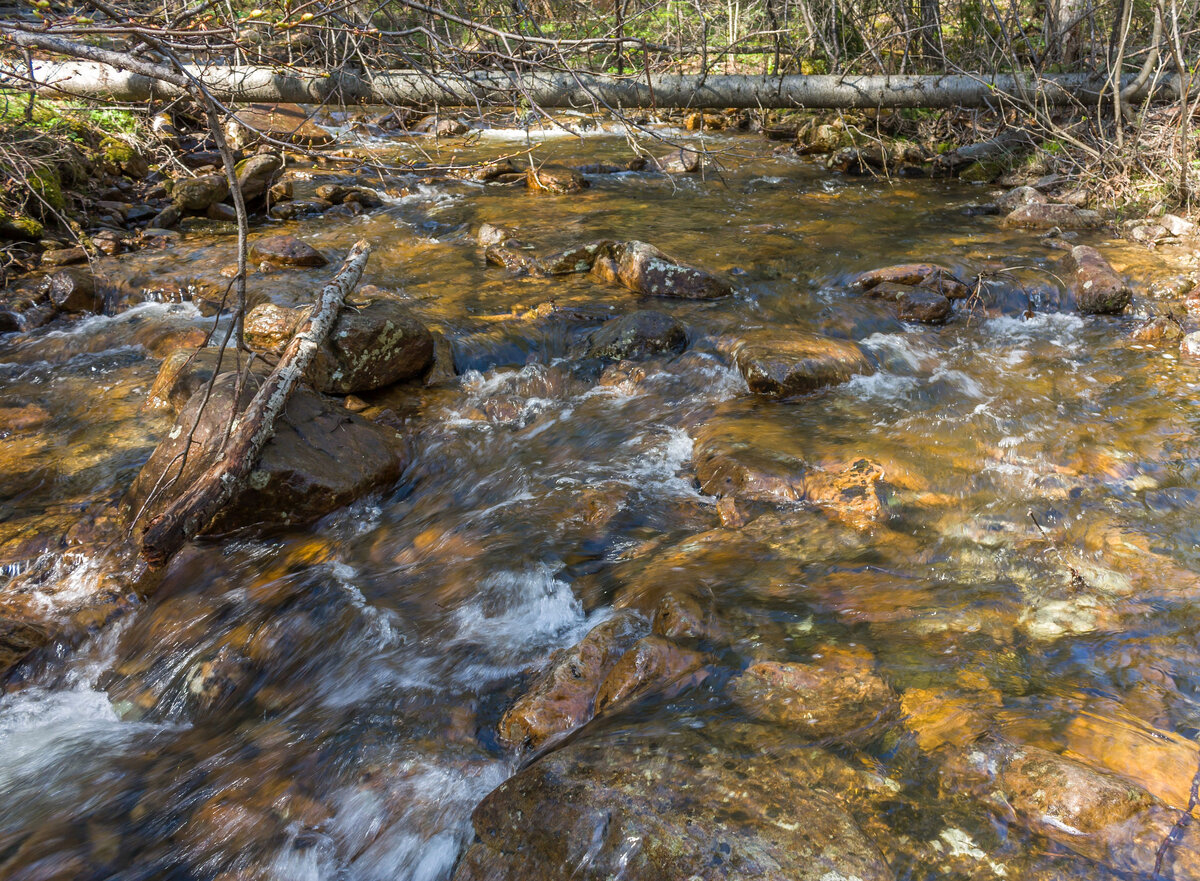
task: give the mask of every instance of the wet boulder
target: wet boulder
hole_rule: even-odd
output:
[[[821,645],[813,654],[810,663],[760,661],[752,664],[729,684],[731,695],[741,708],[753,718],[785,726],[815,740],[827,738],[858,744],[869,742],[898,716],[899,703],[893,689],[875,672],[873,656],[866,649],[849,645]]]
[[[609,673],[644,628],[638,615],[626,610],[594,627],[577,645],[554,654],[546,670],[534,680],[529,689],[504,713],[499,726],[499,734],[502,741],[514,747],[529,746],[537,748],[554,736],[563,734],[589,721],[594,716],[596,696]]]
[[[507,229],[490,223],[483,223],[480,227],[476,235],[476,239],[481,246],[486,247],[494,245],[501,245],[510,238],[512,237],[512,233]]]
[[[174,205],[183,213],[203,214],[211,206],[224,200],[229,194],[230,190],[228,180],[224,174],[213,173],[193,178],[182,178],[175,181],[171,194]]]
[[[735,350],[735,361],[753,393],[774,398],[782,398],[813,391],[829,385],[839,384],[858,374],[869,374],[873,370],[857,344],[813,333],[799,332],[783,337],[745,342]]]
[[[502,244],[493,243],[486,246],[484,250],[484,257],[487,264],[495,266],[516,274],[540,274],[540,268],[537,261],[532,255]]]
[[[43,253],[41,263],[42,267],[60,267],[81,264],[88,262],[87,252],[81,247],[67,247],[47,251]]]
[[[98,312],[103,310],[105,302],[105,295],[90,266],[71,266],[60,270],[47,278],[45,286],[50,302],[58,311],[72,313]]]
[[[1088,314],[1120,314],[1131,300],[1131,290],[1122,278],[1095,248],[1080,245],[1074,247],[1059,263],[1058,270],[1075,299],[1079,311]]]
[[[362,305],[343,307],[329,336],[319,349],[309,371],[309,377],[318,390],[332,394],[352,394],[377,389],[424,374],[434,361],[434,340],[427,328],[411,314],[405,304],[389,296],[379,296]],[[246,342],[259,351],[274,354],[281,353],[305,316],[306,309],[260,304],[246,317]]]
[[[732,295],[732,286],[706,271],[683,263],[667,255],[652,245],[637,241],[617,243],[612,247],[610,256],[598,256],[591,273],[602,281],[619,283],[638,293],[649,296],[659,296],[689,299],[711,299]]]
[[[254,307],[245,317],[243,330],[246,343],[255,351],[271,354],[281,354],[292,338],[306,310],[281,306],[273,303],[263,303]]]
[[[1097,212],[1060,203],[1038,202],[1029,202],[1015,208],[1003,218],[1002,225],[1009,227],[1032,229],[1048,229],[1057,228],[1065,230],[1088,229],[1096,229],[1103,225],[1103,220]]]
[[[538,261],[542,272],[549,275],[563,275],[590,272],[599,257],[610,254],[615,243],[608,241],[598,241],[574,247],[543,257]]]
[[[950,300],[938,292],[922,286],[912,286],[887,282],[873,287],[869,291],[870,297],[891,301],[897,305],[897,315],[901,320],[932,324],[945,323],[953,312]]]
[[[257,239],[250,245],[249,254],[250,259],[255,262],[264,262],[282,266],[318,267],[326,265],[328,261],[321,253],[311,246],[290,235],[277,235]]]
[[[1180,347],[1181,355],[1190,360],[1195,360],[1200,359],[1200,332],[1192,332],[1184,336],[1181,342]]]
[[[650,158],[645,165],[648,169],[668,174],[685,174],[699,172],[704,166],[703,155],[697,151],[683,148],[678,148],[662,156]]]
[[[392,430],[368,421],[302,387],[292,395],[244,488],[204,531],[210,535],[250,526],[293,526],[306,524],[397,478],[403,468],[402,439]],[[204,388],[193,394],[134,482],[125,501],[129,513],[144,512],[141,523],[147,523],[160,513],[216,460],[234,407],[238,376],[228,373],[217,378],[209,396]],[[246,383],[236,406],[239,413],[255,394],[254,383]],[[177,474],[181,461],[184,473]]]
[[[704,654],[682,647],[673,641],[662,636],[653,635],[641,639],[620,658],[604,680],[596,697],[595,706],[597,714],[620,702],[654,691],[674,694],[703,680],[705,676],[704,667],[708,659]]]
[[[1166,316],[1159,316],[1146,320],[1131,332],[1131,338],[1137,342],[1160,343],[1177,343],[1184,337],[1185,332],[1181,323],[1171,315]]]
[[[631,360],[642,360],[659,354],[680,352],[687,347],[687,332],[682,323],[667,314],[651,310],[641,310],[607,322],[589,338],[588,356],[612,361]]]
[[[784,881],[892,881],[894,876],[877,847],[833,796],[818,788],[812,772],[812,753],[760,726],[745,726],[733,732],[645,725],[611,734],[600,731],[577,739],[537,760],[489,794],[475,810],[472,820],[478,841],[465,851],[453,876],[454,881],[523,881],[534,878],[571,878],[588,881],[617,878]]]
[[[166,407],[177,413],[183,408],[194,393],[206,385],[215,373],[235,372],[246,363],[246,356],[230,347],[223,352],[218,346],[197,349],[184,348],[173,351],[163,360],[148,397],[151,407]],[[251,368],[256,386],[269,375],[271,368],[261,359],[256,359]]]
[[[526,178],[528,189],[533,192],[540,192],[558,194],[569,194],[579,192],[589,186],[585,178],[575,169],[563,165],[548,164],[538,167],[533,165],[527,170]]]
[[[861,273],[851,283],[852,288],[870,294],[877,286],[888,284],[923,287],[951,299],[962,299],[970,296],[971,286],[954,274],[951,270],[933,263],[908,263],[894,265]]]
[[[257,154],[239,162],[235,168],[239,188],[245,200],[250,201],[260,198],[265,195],[282,167],[282,160],[274,154]]]

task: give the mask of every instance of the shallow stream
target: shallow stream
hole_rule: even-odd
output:
[[[748,718],[727,683],[754,659],[805,660],[827,644],[865,648],[891,690],[985,707],[993,734],[1121,774],[1182,809],[1200,732],[1200,526],[1200,367],[1179,361],[1176,347],[1130,342],[1135,317],[1083,317],[1066,308],[1050,270],[1061,252],[967,208],[990,199],[989,190],[953,181],[848,179],[801,159],[771,156],[766,140],[719,136],[710,143],[728,152],[721,174],[672,178],[642,173],[595,175],[585,193],[557,196],[466,182],[411,184],[363,216],[274,223],[338,260],[359,237],[374,247],[364,282],[399,294],[453,345],[457,381],[363,395],[392,412],[411,440],[411,463],[399,483],[299,531],[201,543],[178,555],[154,597],[0,700],[0,876],[9,879],[448,879],[472,834],[471,810],[525,760],[496,737],[500,717],[554,650],[572,645],[613,612],[613,600],[654,581],[704,588],[724,631],[702,682],[633,700],[603,722],[614,751],[652,731],[711,730],[710,743]],[[192,302],[148,302],[119,313],[0,339],[0,402],[11,426],[0,437],[0,548],[9,578],[43,570],[41,602],[66,606],[95,585],[89,542],[171,421],[143,403],[170,345],[212,322]],[[953,785],[899,721],[868,741],[830,748],[886,792],[845,801],[900,878],[1042,879],[1130,877]],[[753,461],[838,468],[866,457],[885,471],[887,520],[860,531],[801,503],[748,507],[775,528],[724,526],[714,498],[699,491],[692,460],[700,440]],[[645,300],[587,277],[519,278],[485,264],[472,233],[483,221],[506,226],[543,254],[593,239],[639,239],[732,280],[737,294],[721,301]],[[875,372],[791,401],[756,399],[725,354],[730,336],[807,330],[859,341]],[[888,306],[848,290],[855,272],[913,260],[938,262],[967,276],[986,273],[982,294],[943,328],[901,323]],[[233,240],[194,232],[163,248],[106,259],[105,272],[149,300],[223,284]],[[688,350],[607,373],[579,361],[579,345],[606,318],[638,308],[664,310],[688,325]],[[251,297],[291,305],[307,302],[333,268],[254,273]],[[542,143],[537,156],[575,164],[629,158],[623,139],[599,135]],[[1131,280],[1143,312],[1158,269],[1130,247],[1087,234]],[[524,145],[485,138],[458,158],[493,156]],[[753,747],[769,756],[795,733],[766,727]],[[209,695],[201,672],[225,664],[234,672]],[[377,143],[378,156],[414,157],[407,143]],[[549,316],[521,318],[521,308],[550,302]]]

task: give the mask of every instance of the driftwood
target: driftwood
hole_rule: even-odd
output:
[[[792,108],[985,107],[1022,96],[1050,106],[1093,101],[1108,84],[1108,79],[1087,74],[1064,74],[1039,77],[1004,75],[790,75],[786,76],[657,74],[636,79],[576,72],[541,72],[518,74],[503,71],[429,76],[411,71],[377,71],[365,74],[221,65],[184,65],[181,70],[140,60],[118,61],[111,53],[49,37],[20,33],[8,34],[17,44],[67,53],[92,60],[56,62],[44,60],[0,70],[0,85],[23,89],[31,84],[39,94],[123,101],[166,99],[185,93],[184,81],[193,76],[217,98],[231,102],[264,102],[374,104],[401,106],[466,106],[511,104],[517,94],[542,107],[590,109],[598,104],[621,109],[707,107],[730,108]],[[1163,77],[1153,85],[1131,73],[1121,80],[1125,101],[1175,99],[1179,86],[1178,76]]]
[[[162,566],[187,541],[199,534],[240,491],[257,462],[265,445],[274,436],[275,424],[297,384],[302,380],[318,349],[331,332],[344,302],[358,284],[370,252],[369,243],[360,240],[352,249],[335,277],[326,285],[284,352],[278,364],[240,416],[234,422],[231,433],[216,460],[191,487],[148,524],[141,541],[141,555],[152,566]]]

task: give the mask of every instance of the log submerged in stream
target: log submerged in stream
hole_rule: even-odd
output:
[[[384,104],[403,106],[510,104],[518,95],[541,107],[589,109],[597,105],[623,109],[688,107],[848,109],[853,108],[934,108],[994,106],[1004,97],[1026,97],[1054,106],[1094,100],[1108,80],[1088,74],[1065,74],[1040,77],[1004,75],[790,75],[786,76],[658,74],[640,78],[607,76],[578,72],[488,72],[434,77],[411,71],[382,71],[363,74],[289,70],[250,66],[192,65],[185,68],[222,101],[241,102]],[[32,62],[32,79],[39,94],[134,102],[175,97],[185,90],[169,81],[179,75],[166,67],[159,77],[144,63],[140,74],[95,61],[39,61]],[[1154,87],[1131,74],[1121,82],[1131,88],[1124,101],[1166,100],[1178,97],[1178,77],[1163,78]],[[27,90],[31,71],[23,68],[0,72],[0,85]]]

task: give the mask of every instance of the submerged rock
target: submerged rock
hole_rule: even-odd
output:
[[[780,744],[780,738],[761,726],[745,726],[731,739],[710,740],[711,732],[685,728],[668,732],[632,730],[614,736],[601,733],[575,740],[535,762],[486,796],[472,816],[478,841],[463,853],[453,881],[520,881],[568,877],[589,881],[623,878],[720,880],[751,877],[767,881],[892,881],[894,876],[875,844],[833,797],[818,788],[813,751]]]
[[[872,369],[859,347],[852,342],[830,338],[819,334],[799,332],[783,337],[745,342],[736,349],[735,361],[753,393],[770,397],[781,398],[812,391],[843,382],[857,374],[871,373]]]
[[[588,356],[612,361],[631,360],[642,360],[658,354],[681,352],[687,345],[687,333],[683,324],[671,316],[653,310],[641,310],[608,322],[589,337]]]
[[[637,240],[615,244],[608,255],[598,256],[592,269],[593,275],[604,281],[617,282],[638,293],[649,296],[659,296],[689,299],[711,299],[732,295],[732,287],[707,271],[685,264],[667,255],[652,245]]]
[[[244,489],[204,531],[212,535],[252,525],[303,525],[398,477],[404,464],[401,438],[393,431],[365,420],[302,387],[293,394]],[[174,427],[157,447],[132,486],[125,503],[132,514],[144,510],[143,524],[150,521],[212,464],[225,436],[234,402],[237,376],[229,373],[217,379],[207,400],[203,389],[194,394],[178,416]],[[249,402],[255,390],[248,382],[238,404],[239,411]],[[176,471],[188,452],[183,473],[176,478]],[[190,429],[195,424],[191,447],[187,446]]]
[[[311,246],[289,235],[276,235],[258,239],[250,245],[249,254],[250,259],[255,262],[266,262],[286,266],[321,267],[329,262],[321,253]]]
[[[617,703],[655,690],[676,692],[696,684],[705,678],[704,666],[708,659],[704,654],[680,646],[671,640],[658,635],[653,635],[640,640],[623,655],[609,673],[596,696],[595,709],[598,714]]]
[[[72,313],[99,312],[104,310],[105,296],[90,266],[74,266],[62,269],[47,278],[45,285],[51,303],[58,311]]]
[[[611,241],[597,241],[565,250],[542,258],[538,261],[541,271],[549,275],[561,275],[590,272],[599,256],[609,255],[615,243]]]
[[[1091,247],[1081,245],[1074,247],[1060,262],[1058,268],[1075,300],[1079,311],[1088,314],[1119,314],[1130,303],[1131,289],[1097,250]]]
[[[809,663],[762,661],[752,664],[730,684],[731,695],[741,708],[754,718],[782,725],[815,739],[829,738],[854,743],[869,742],[898,716],[899,704],[894,692],[874,670],[874,658],[865,648],[823,644],[815,650]]]

